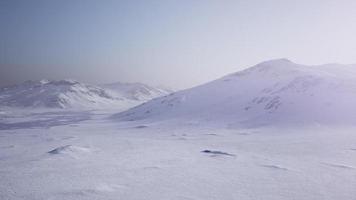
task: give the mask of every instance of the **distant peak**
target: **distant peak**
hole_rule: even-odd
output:
[[[281,59],[274,59],[265,61],[246,69],[242,71],[237,72],[231,75],[234,75],[232,76],[248,74],[258,72],[274,72],[272,73],[280,72],[284,72],[282,73],[288,72],[292,69],[295,69],[299,67],[301,65],[294,63],[288,59],[284,58],[279,58]]]
[[[279,58],[281,59],[274,59],[266,61],[263,62],[258,64],[259,65],[275,65],[290,64],[294,64],[293,62],[288,59],[284,58]]]
[[[300,66],[297,64],[287,59],[283,58],[281,59],[275,59],[262,62],[258,64],[251,68],[252,69],[256,69],[264,71],[268,70],[272,70],[273,69],[274,71],[279,70],[285,70],[294,68]]]

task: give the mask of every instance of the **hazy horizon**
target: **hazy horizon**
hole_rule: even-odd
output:
[[[9,0],[0,2],[0,22],[2,29],[0,33],[1,46],[0,59],[0,86],[31,80],[48,79],[73,79],[94,84],[116,82],[141,82],[155,86],[160,85],[175,89],[182,89],[191,87],[249,67],[263,61],[279,58],[287,58],[296,63],[309,65],[331,63],[356,63],[356,45],[355,2],[350,0],[338,1],[265,1],[153,1],[53,1],[37,0],[33,1],[17,0]]]

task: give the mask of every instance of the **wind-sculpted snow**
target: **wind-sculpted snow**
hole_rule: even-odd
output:
[[[89,153],[90,151],[90,149],[83,147],[74,146],[70,145],[64,145],[66,146],[61,146],[54,149],[46,153],[52,154],[50,155],[66,154],[73,155],[83,153]]]
[[[204,150],[200,152],[204,153],[209,154],[213,157],[216,156],[222,156],[220,155],[227,156],[233,156],[233,157],[236,155],[225,152],[214,150]]]
[[[222,123],[239,126],[255,126],[277,124],[316,124],[325,123],[352,124],[356,122],[356,76],[356,65],[349,65],[331,64],[316,66],[306,66],[293,63],[285,59],[264,62],[245,70],[221,78],[203,85],[191,89],[180,91],[164,97],[158,98],[124,112],[113,115],[116,119],[133,121],[138,120],[157,121],[177,119],[184,120],[197,120],[210,123]]]

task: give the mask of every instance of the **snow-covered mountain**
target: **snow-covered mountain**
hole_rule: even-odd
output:
[[[86,84],[73,80],[60,80],[56,81],[43,80],[39,81],[27,81],[20,84],[2,88],[0,88],[0,106],[23,108],[77,108],[81,109],[104,108],[111,108],[117,110],[124,110],[142,103],[156,97],[167,94],[168,91],[158,89],[138,83],[132,84],[119,84],[117,83],[105,85],[104,87]]]
[[[203,85],[174,93],[164,97],[158,98],[124,112],[117,114],[113,117],[122,120],[144,120],[149,121],[179,119],[186,121],[203,121],[211,123],[224,123],[230,126],[256,126],[274,124],[302,123],[306,124],[327,123],[335,123],[348,124],[356,122],[356,65],[329,64],[316,66],[307,66],[294,63],[286,59],[279,59],[264,62],[250,68],[221,78]]]
[[[119,99],[105,90],[99,87],[82,83],[72,80],[62,80],[56,81],[43,80],[39,81],[27,81],[20,84],[2,88],[0,90],[0,106],[31,108],[91,108],[114,104],[124,99]]]
[[[150,100],[154,98],[166,95],[172,92],[169,90],[156,87],[149,86],[145,84],[139,83],[126,83],[116,82],[114,83],[113,83],[101,85],[102,88],[108,89],[115,93],[120,97],[136,101],[145,101]]]

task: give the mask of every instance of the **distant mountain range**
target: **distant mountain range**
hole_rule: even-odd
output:
[[[279,59],[264,62],[242,71],[225,76],[221,78],[193,88],[172,93],[167,90],[138,83],[113,83],[96,86],[68,80],[51,81],[47,80],[37,81],[29,81],[0,89],[0,107],[31,108],[92,109],[99,108],[112,108],[119,111],[125,111],[114,115],[113,118],[120,120],[140,121],[149,122],[171,120],[180,120],[186,123],[215,123],[230,126],[257,126],[283,124],[356,124],[356,65],[331,64],[311,66],[297,64],[285,59]]]
[[[140,120],[148,122],[170,120],[181,120],[185,122],[195,122],[218,123],[230,126],[256,126],[281,124],[285,125],[290,124],[356,124],[356,65],[326,64],[327,65],[309,66],[296,64],[286,59],[278,59],[264,62],[245,70],[231,74],[200,86],[174,93],[163,97],[157,98],[124,112],[113,115],[115,119],[135,121]]]
[[[56,81],[43,80],[39,81],[27,81],[23,83],[7,87],[0,88],[0,106],[23,108],[62,108],[60,109],[71,108],[81,109],[86,108],[102,108],[109,107],[126,109],[144,102],[148,100],[159,96],[168,94],[169,91],[152,87],[142,84],[136,83],[132,84],[128,83],[117,83],[98,86],[82,83],[72,80],[62,80]]]

